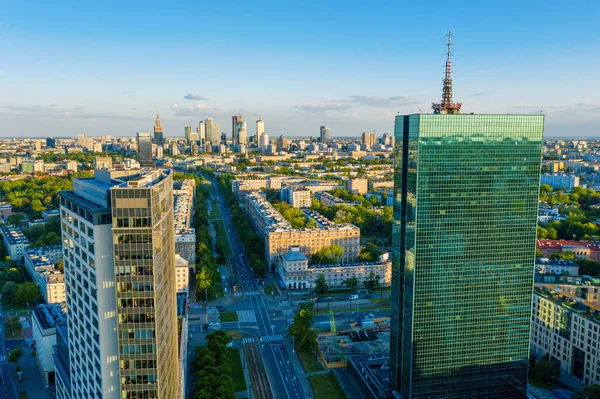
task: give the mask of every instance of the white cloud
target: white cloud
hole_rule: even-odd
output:
[[[182,98],[189,100],[204,101],[209,100],[209,98],[198,94],[193,93],[189,93]]]

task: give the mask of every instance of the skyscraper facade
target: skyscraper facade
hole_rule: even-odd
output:
[[[329,127],[325,126],[321,126],[320,129],[320,135],[319,139],[320,143],[327,144],[331,143],[331,130]]]
[[[56,139],[53,137],[48,137],[46,140],[46,147],[49,148],[56,148]]]
[[[138,160],[142,166],[149,167],[155,166],[152,159],[152,145],[150,133],[146,132],[138,132],[136,136],[137,140],[138,154]]]
[[[204,145],[204,144],[206,141],[206,126],[204,121],[199,121],[199,124],[197,132],[198,132],[198,140],[200,141],[200,145]]]
[[[162,146],[164,145],[163,130],[158,113],[157,114],[156,119],[156,123],[154,127],[154,141],[156,145]]]
[[[240,143],[239,138],[239,133],[242,128],[243,120],[243,116],[239,115],[236,115],[232,116],[232,141],[233,145],[236,145]]]
[[[394,265],[391,298],[391,382],[402,398],[525,398],[526,394],[539,184],[544,117],[540,115],[463,115],[458,114],[422,114],[397,116],[395,122],[396,155],[393,248]]]
[[[206,136],[206,140],[210,142],[214,146],[219,144],[221,139],[220,125],[215,123],[212,118],[206,118],[205,121]]]
[[[365,144],[367,149],[370,149],[376,142],[376,135],[373,133],[363,132],[362,135],[362,143]]]
[[[192,127],[188,125],[184,129],[184,136],[186,140],[186,143],[189,144],[191,140],[192,128]]]
[[[61,192],[61,219],[62,225],[65,280],[67,287],[70,377],[71,385],[70,398],[176,398],[178,389],[178,357],[173,224],[172,171],[156,169],[143,174],[138,170],[96,170],[94,178],[74,180],[73,190]]]
[[[242,122],[238,123],[237,136],[237,145],[247,145],[247,137],[246,122],[242,121]]]
[[[263,120],[261,119],[260,119],[256,121],[256,131],[255,142],[259,145],[261,135],[265,132],[265,125]]]

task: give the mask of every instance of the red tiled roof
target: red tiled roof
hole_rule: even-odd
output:
[[[586,247],[593,251],[600,251],[600,242],[592,241],[580,241],[560,240],[538,239],[537,242],[537,248],[542,249],[562,249],[563,246],[573,246]]]

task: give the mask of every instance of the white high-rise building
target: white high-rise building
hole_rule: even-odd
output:
[[[259,147],[261,152],[266,152],[269,144],[269,137],[267,133],[265,132],[263,132],[260,136]]]
[[[139,170],[96,170],[94,178],[73,180],[73,190],[61,192],[61,214],[65,283],[67,290],[67,307],[69,375],[65,378],[61,375],[56,380],[70,381],[69,399],[177,398],[179,388],[173,207],[172,174],[170,170],[156,169],[143,173]]]
[[[246,122],[241,122],[238,128],[237,135],[237,145],[241,144],[246,145],[247,143],[247,139]]]
[[[206,141],[210,142],[214,146],[219,144],[221,140],[220,125],[215,123],[212,118],[206,118],[205,122],[206,136]]]
[[[265,128],[264,121],[261,119],[260,119],[256,121],[256,134],[255,139],[257,146],[261,147],[260,146],[260,139],[261,135],[265,132]]]
[[[205,145],[204,144],[206,140],[206,126],[204,121],[199,121],[198,132],[198,138],[199,140],[201,145]]]

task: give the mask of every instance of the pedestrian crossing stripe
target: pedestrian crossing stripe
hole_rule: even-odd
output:
[[[255,338],[250,337],[248,338],[244,338],[242,339],[242,343],[246,344],[253,343],[255,342]]]
[[[278,341],[283,340],[283,339],[282,335],[278,334],[276,335],[272,335],[261,337],[261,339],[263,342],[267,342]]]
[[[6,356],[0,356],[0,362],[4,362],[6,358]]]
[[[234,295],[235,296],[237,297],[245,295],[260,295],[260,292],[258,291],[248,291],[246,292],[235,292]]]

